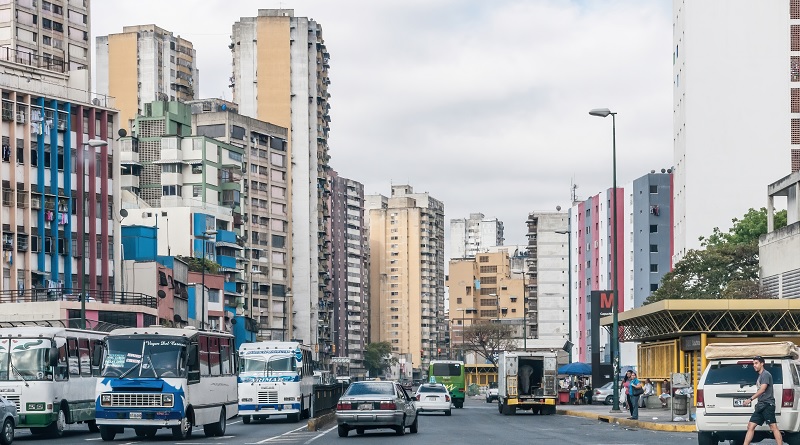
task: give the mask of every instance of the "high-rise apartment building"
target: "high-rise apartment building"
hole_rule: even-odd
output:
[[[748,209],[762,207],[764,186],[788,170],[791,155],[800,162],[800,6],[794,1],[711,0],[703,1],[673,0],[673,122],[675,191],[674,198],[674,231],[675,245],[673,263],[683,257],[688,249],[699,247],[698,237],[710,235],[714,227],[728,230],[732,218],[741,217]],[[731,61],[748,61],[735,68],[731,70]]]
[[[366,368],[364,364],[364,350],[369,341],[369,243],[364,215],[364,199],[363,184],[340,176],[333,171],[331,173],[332,203],[332,286],[334,298],[334,356],[349,359],[350,376],[366,376]]]
[[[195,99],[199,88],[199,73],[196,62],[196,53],[191,42],[180,37],[153,24],[124,27],[122,33],[96,37],[97,58],[96,63],[97,88],[99,93],[106,94],[116,98],[116,104],[120,111],[122,127],[129,128],[131,121],[144,112],[144,104],[156,101],[179,101],[183,102]]]
[[[504,234],[503,223],[496,218],[487,218],[481,213],[471,213],[468,219],[461,218],[450,220],[450,258],[473,258],[479,252],[488,247],[495,246],[503,246]]]
[[[527,236],[528,240],[526,266],[527,281],[525,282],[527,302],[528,338],[564,341],[569,339],[569,285],[568,274],[569,270],[568,232],[569,222],[567,213],[535,211],[529,214],[527,220]]]
[[[90,28],[90,0],[51,0],[6,0],[0,6],[0,60],[6,61],[54,73],[82,96],[81,101],[89,102],[91,63],[91,51],[89,42]],[[102,106],[111,106],[104,102]]]
[[[236,104],[216,99],[209,99],[189,102],[192,112],[193,134],[215,139],[242,149],[243,155],[242,190],[241,200],[242,218],[240,235],[245,254],[239,261],[239,269],[245,271],[237,291],[243,296],[247,314],[258,323],[258,336],[263,339],[288,340],[292,338],[292,307],[289,298],[291,270],[292,247],[290,230],[289,195],[287,140],[287,129],[253,118],[239,114]]]
[[[449,292],[449,317],[451,321],[450,336],[450,347],[456,357],[469,357],[464,350],[464,330],[474,324],[499,322],[516,326],[512,333],[520,348],[524,344],[522,326],[532,324],[531,316],[535,317],[535,313],[525,313],[525,279],[523,270],[514,270],[512,266],[513,262],[507,249],[499,248],[492,252],[483,252],[472,258],[455,258],[450,260],[447,285]]]
[[[391,196],[369,195],[365,197],[365,206],[369,213],[370,287],[370,341],[375,342],[390,342],[394,354],[403,355],[410,354],[415,374],[421,376],[431,359],[435,359],[445,345],[444,288],[444,204],[427,193],[414,193],[410,185],[393,185]]]
[[[328,65],[329,57],[319,24],[307,18],[295,17],[292,9],[259,9],[257,17],[244,17],[233,25],[231,45],[233,65],[232,84],[234,102],[238,103],[240,113],[289,129],[288,151],[290,159],[288,171],[290,185],[290,204],[293,256],[292,261],[293,337],[315,346],[318,361],[326,363],[332,351],[332,325],[333,295],[330,276],[330,196],[328,140],[330,118]]]
[[[617,271],[618,294],[617,301],[620,312],[641,306],[646,298],[657,289],[663,275],[671,270],[672,242],[672,207],[673,200],[672,173],[663,173],[650,173],[639,178],[617,190],[617,237],[613,236],[614,220],[612,188],[574,204],[569,214],[571,245],[570,255],[572,290],[572,341],[576,347],[573,351],[579,361],[588,361],[593,347],[601,348],[601,361],[610,362],[609,336],[605,330],[600,331],[600,345],[591,345],[591,292],[597,290],[613,290],[614,252],[612,243],[616,240],[619,260]],[[620,349],[621,365],[631,365],[636,363],[636,344],[622,343]]]

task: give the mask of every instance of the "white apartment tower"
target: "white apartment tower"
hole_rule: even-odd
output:
[[[489,247],[498,246],[502,246],[504,238],[504,229],[503,222],[495,218],[487,218],[481,213],[471,213],[468,219],[459,218],[450,220],[450,258],[474,258],[477,253]]]
[[[673,264],[684,256],[688,249],[699,247],[698,237],[711,235],[714,226],[726,231],[731,225],[731,218],[743,216],[750,207],[758,208],[764,205],[764,187],[776,177],[787,173],[791,155],[800,164],[800,32],[800,3],[794,0],[755,1],[751,0],[673,0],[673,36],[674,208],[674,247]]]
[[[314,346],[320,363],[326,364],[333,350],[333,294],[331,280],[330,190],[328,140],[330,119],[328,63],[329,55],[324,42],[321,25],[309,18],[295,17],[292,9],[259,9],[257,17],[243,17],[233,25],[231,40],[233,101],[239,104],[239,113],[289,129],[288,151],[290,158],[289,168],[291,227],[290,241],[293,249],[291,286],[293,322],[293,337]]]

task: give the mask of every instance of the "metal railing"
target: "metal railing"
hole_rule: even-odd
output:
[[[0,304],[5,303],[25,303],[38,302],[69,301],[80,302],[82,293],[80,289],[55,288],[47,289],[36,289],[10,290],[0,291]],[[120,304],[144,306],[154,309],[158,307],[158,297],[147,295],[142,293],[92,290],[86,289],[83,293],[86,297],[86,303],[93,303]]]
[[[63,73],[67,72],[67,63],[66,61],[49,58],[45,58],[35,54],[25,51],[18,50],[7,46],[0,47],[0,59],[29,66],[41,68],[56,72]]]
[[[44,320],[22,321],[0,321],[0,328],[31,327],[59,327],[81,329],[83,325],[81,319],[67,319],[63,320]],[[115,329],[127,327],[111,323],[87,319],[85,321],[87,330],[91,330],[101,332],[109,332]]]

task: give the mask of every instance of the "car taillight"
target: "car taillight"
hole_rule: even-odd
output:
[[[379,406],[380,411],[381,410],[395,410],[397,405],[393,402],[381,402]]]
[[[787,407],[791,408],[793,406],[794,402],[794,391],[791,389],[783,389],[782,394],[782,407]]]
[[[351,410],[352,408],[352,404],[350,403],[338,403],[336,407],[336,409],[340,411],[343,410]]]
[[[445,400],[448,402],[451,400],[449,395],[445,395]]]
[[[599,390],[595,390],[595,395],[600,395],[601,393],[601,391]]]
[[[421,396],[419,395],[417,395],[416,398],[417,401],[420,401],[421,400]]]
[[[704,406],[704,390],[702,389],[698,389],[697,392],[696,407],[699,408],[703,408]]]

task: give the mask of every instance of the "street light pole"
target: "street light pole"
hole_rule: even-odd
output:
[[[567,273],[568,285],[568,338],[570,345],[570,349],[568,352],[568,358],[570,363],[572,363],[572,292],[571,273],[572,269],[571,262],[571,222],[568,226],[568,230],[564,231],[556,231],[557,234],[567,234],[568,254],[567,258],[568,262],[568,269]]]
[[[617,228],[618,223],[617,206],[616,161],[615,122],[615,117],[617,113],[611,111],[607,108],[593,109],[588,113],[593,116],[604,117],[611,115],[612,119],[612,203],[613,224],[612,247],[613,266],[612,271],[612,290],[613,294],[612,305],[612,338],[611,345],[613,377],[616,381],[619,375],[619,354],[618,309],[618,251],[617,246],[618,242],[617,237],[618,233]],[[613,384],[613,399],[612,412],[619,411],[619,385]]]
[[[86,329],[86,300],[87,300],[85,287],[86,263],[87,250],[86,247],[86,232],[88,229],[84,223],[80,235],[80,246],[81,272],[80,276],[81,290],[80,324],[82,329]],[[84,147],[88,146],[94,149],[108,145],[108,141],[97,139],[91,139],[82,144],[81,150],[83,155],[83,166],[85,164],[87,154]],[[83,195],[86,191],[85,182],[87,178],[93,182],[94,178],[89,176],[88,172],[84,171],[81,187],[81,195],[79,198],[83,201]],[[95,153],[93,149],[88,163],[95,164]],[[85,214],[80,217],[87,219],[89,214],[87,209],[83,209]],[[94,221],[89,221],[90,225]]]

